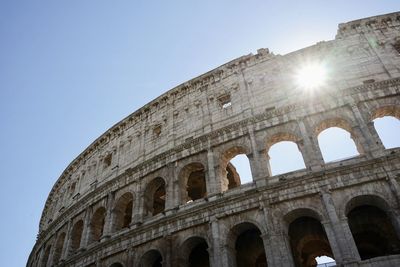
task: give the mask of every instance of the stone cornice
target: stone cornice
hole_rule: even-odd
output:
[[[390,13],[382,15],[369,17],[348,22],[339,24],[338,31],[335,39],[340,39],[346,36],[357,34],[361,32],[367,32],[379,29],[386,28],[396,25],[396,26],[400,26],[400,12],[393,12],[395,13]]]

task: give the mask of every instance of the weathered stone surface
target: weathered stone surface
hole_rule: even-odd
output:
[[[38,238],[26,266],[153,266],[159,260],[163,266],[267,266],[299,266],[313,266],[311,259],[321,254],[333,256],[339,266],[400,266],[399,244],[400,226],[400,156],[400,149],[385,150],[373,126],[373,119],[388,115],[400,118],[400,12],[340,24],[336,40],[322,42],[283,56],[271,54],[268,49],[260,49],[256,55],[247,55],[234,60],[165,93],[118,123],[97,139],[71,163],[57,181],[49,195],[41,218]],[[358,157],[325,164],[318,145],[317,136],[322,130],[336,126],[349,131],[360,153]],[[297,143],[305,161],[306,169],[271,177],[268,155],[269,147],[280,141],[292,141]],[[301,93],[292,76],[304,61],[322,60],[332,69],[328,83],[313,94]],[[362,223],[367,213],[383,229],[380,236],[383,245],[391,244],[385,251],[367,251],[357,246],[361,235],[372,232]],[[234,167],[227,166],[231,157],[243,153],[248,156],[254,183],[237,186],[238,178]],[[195,258],[197,265],[188,265]]]

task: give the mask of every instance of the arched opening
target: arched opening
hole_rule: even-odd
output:
[[[249,223],[241,223],[233,228],[230,233],[230,239],[229,243],[234,242],[234,246],[236,254],[234,258],[235,258],[237,267],[268,267],[267,263],[265,251],[263,241],[261,237],[261,232],[258,227],[253,224]]]
[[[242,147],[233,147],[224,152],[220,163],[222,172],[221,177],[223,177],[222,184],[222,192],[239,186],[243,183],[247,183],[253,181],[249,159],[246,154],[246,149]]]
[[[320,148],[324,161],[327,162],[338,161],[357,156],[364,153],[363,148],[359,140],[353,131],[353,129],[349,122],[341,118],[332,118],[322,121],[315,129],[315,133],[318,137],[319,148]]]
[[[121,263],[117,262],[112,264],[108,267],[124,267]]]
[[[333,253],[330,246],[329,242],[324,229],[319,220],[312,217],[304,216],[296,219],[289,224],[289,229],[288,233],[291,247],[295,264],[296,267],[313,267],[317,266],[316,257],[325,256],[329,257],[333,259]]]
[[[133,197],[132,193],[126,192],[128,193],[123,194],[116,202],[115,206],[113,210],[113,231],[116,231],[129,227],[130,224],[132,219]]]
[[[80,247],[81,240],[82,236],[83,226],[83,222],[84,221],[80,220],[79,221],[75,223],[71,232],[71,241],[70,250],[70,254],[76,252]]]
[[[145,191],[145,213],[148,215],[153,215],[153,216],[162,212],[165,210],[166,193],[166,189],[165,187],[166,185],[164,179],[160,177],[156,177],[158,178],[153,179],[148,185]]]
[[[276,175],[285,173],[297,170],[306,168],[304,162],[302,154],[299,149],[297,144],[292,141],[281,141],[274,144],[269,148],[268,153],[270,166],[272,175]]]
[[[65,233],[61,233],[58,237],[56,243],[54,252],[53,257],[53,265],[58,263],[61,257],[63,247],[65,240],[66,235]]]
[[[162,267],[162,256],[160,252],[156,250],[150,250],[143,255],[140,262],[140,267]]]
[[[181,185],[182,191],[182,199],[184,203],[185,203],[206,197],[207,195],[205,170],[204,166],[200,163],[191,163],[183,168],[180,174]]]
[[[390,219],[386,213],[381,209],[375,206],[370,205],[365,205],[356,206],[347,214],[349,226],[351,231],[359,253],[362,260],[364,260],[376,257],[396,254],[400,254],[400,242]]]
[[[182,266],[195,267],[210,267],[209,259],[208,246],[206,240],[200,237],[191,237],[184,242],[181,246],[179,255],[180,257],[180,261]]]
[[[336,267],[336,262],[333,258],[323,255],[325,256],[318,256],[315,258],[316,264],[317,262],[317,267]]]
[[[95,242],[100,241],[101,238],[103,234],[105,222],[106,210],[104,207],[99,207],[94,213],[91,220],[90,225],[89,240],[89,244]]]
[[[376,130],[382,143],[386,149],[398,147],[400,147],[400,139],[398,138],[400,135],[400,121],[398,118],[391,116],[385,116],[378,118],[374,119],[374,126]]]
[[[48,264],[49,257],[50,255],[51,245],[48,245],[46,248],[45,252],[42,259],[41,266],[46,267]]]

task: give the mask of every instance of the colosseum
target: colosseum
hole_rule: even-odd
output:
[[[334,259],[336,266],[400,266],[400,148],[385,148],[372,120],[388,116],[400,119],[400,12],[355,20],[339,24],[336,38],[284,55],[275,55],[267,49],[259,49],[256,54],[242,56],[172,89],[152,101],[111,127],[69,164],[49,193],[41,218],[37,240],[26,266],[122,267],[175,266],[205,267],[234,266],[283,266],[317,266],[316,257],[323,255]],[[338,127],[348,132],[358,152],[356,156],[329,162],[324,160],[318,140],[320,132],[333,127]],[[304,160],[304,168],[277,175],[271,173],[269,150],[283,140],[293,142]],[[305,61],[324,62],[330,69],[326,82],[309,93],[295,82],[294,74]],[[237,154],[248,157],[252,180],[244,183],[231,161]]]

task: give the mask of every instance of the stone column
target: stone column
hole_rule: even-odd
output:
[[[362,146],[365,150],[364,152],[374,157],[382,154],[385,148],[382,144],[380,139],[375,129],[373,121],[366,123],[356,103],[352,103],[351,108],[359,128],[355,129],[358,136],[361,140],[360,141]]]
[[[264,244],[265,250],[268,266],[285,267],[294,267],[294,262],[292,256],[289,239],[286,232],[282,228],[281,223],[276,222],[273,217],[268,207],[267,203],[261,202],[260,206],[263,212],[263,222],[268,232],[264,235],[262,237]]]
[[[92,212],[93,212],[91,207],[89,207],[85,212],[83,224],[83,228],[81,238],[80,248],[86,248],[89,244],[90,226],[90,220],[92,216]]]
[[[70,220],[69,219],[68,224],[66,234],[62,250],[60,258],[60,262],[65,260],[68,256],[69,249],[71,236],[72,226],[72,221]]]
[[[162,262],[162,266],[165,267],[174,267],[172,264],[172,249],[174,244],[173,243],[173,237],[169,234],[166,236],[164,236],[165,246],[165,259],[163,258]]]
[[[361,261],[361,259],[355,242],[346,217],[344,218],[340,218],[339,221],[341,227],[340,229],[342,230],[345,242],[347,244],[348,254],[350,258],[349,260],[345,259],[344,260],[349,263]]]
[[[126,267],[133,267],[134,265],[134,249],[132,248],[128,248],[126,251],[127,254],[127,258]]]
[[[104,226],[103,233],[101,237],[101,240],[109,239],[112,233],[113,213],[112,211],[114,206],[115,194],[115,192],[111,192],[107,195],[106,208],[105,221]]]
[[[252,158],[249,157],[251,170],[253,178],[254,182],[255,181],[271,176],[271,171],[269,167],[269,165],[268,158],[260,151],[265,151],[264,146],[263,148],[259,150],[257,144],[254,132],[252,126],[248,126],[248,132],[250,140],[252,152]]]
[[[167,166],[167,174],[168,176],[166,180],[167,181],[166,186],[166,197],[165,210],[167,211],[172,209],[179,205],[179,195],[178,197],[175,191],[179,189],[179,185],[177,185],[177,178],[174,163],[168,163]]]
[[[330,192],[323,192],[321,195],[323,204],[329,219],[329,222],[322,223],[324,227],[326,233],[331,246],[332,252],[334,253],[336,262],[339,264],[344,263],[351,263],[359,260],[358,252],[356,247],[352,245],[355,242],[349,242],[348,238],[352,239],[352,235],[346,236],[346,233],[343,231],[341,223],[339,220]]]
[[[207,181],[207,195],[210,196],[217,194],[221,192],[221,177],[217,177],[216,174],[215,167],[214,154],[209,140],[208,148],[207,153],[207,161],[208,167],[207,165],[208,170]]]
[[[221,238],[218,220],[214,215],[210,219],[210,228],[212,240],[212,244],[211,245],[212,249],[212,253],[210,253],[211,257],[210,262],[210,266],[213,267],[227,266],[228,265],[223,265],[222,261],[221,248]]]
[[[135,184],[134,188],[134,192],[136,192],[135,197],[133,208],[133,212],[132,225],[141,224],[143,220],[144,206],[143,208],[144,198],[144,193],[142,189],[141,181],[137,181]]]
[[[317,137],[313,133],[302,119],[298,119],[298,123],[302,137],[303,142],[299,144],[299,149],[301,152],[307,169],[314,170],[319,170],[325,164],[322,155],[318,142]]]

